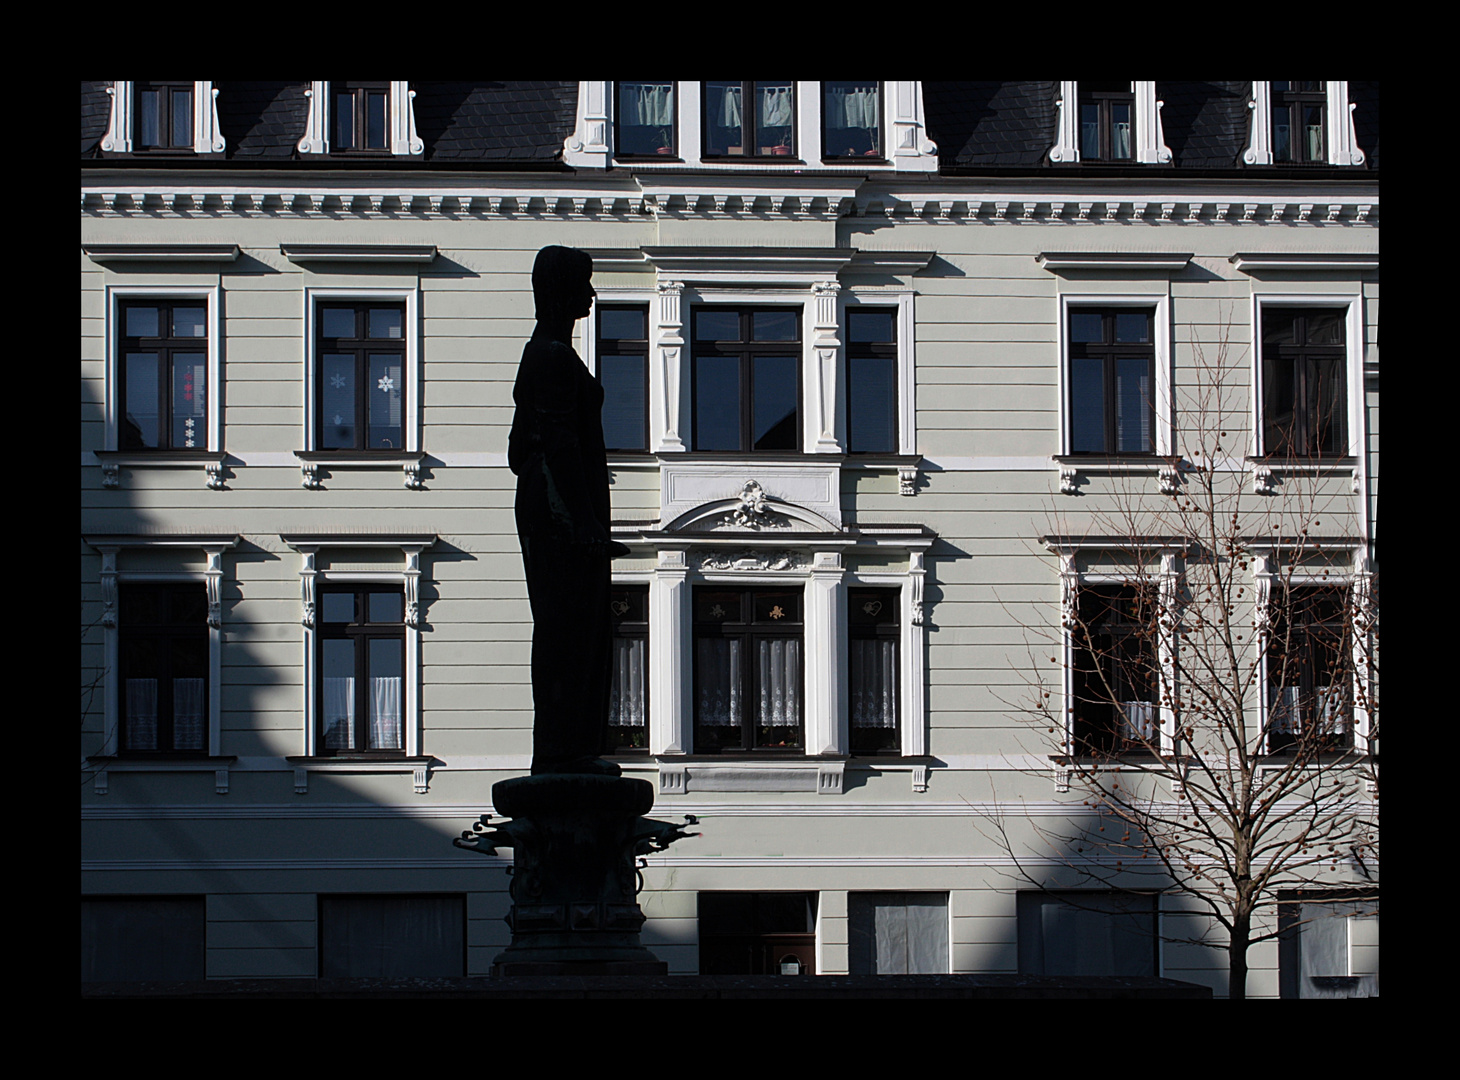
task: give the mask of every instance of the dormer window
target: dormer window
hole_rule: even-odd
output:
[[[676,157],[676,98],[674,82],[620,82],[616,84],[615,145],[618,157]]]
[[[194,141],[194,86],[193,82],[163,83],[135,83],[134,95],[136,118],[134,150],[192,150]]]
[[[1134,97],[1131,82],[1089,82],[1080,84],[1079,101],[1080,150],[1081,161],[1130,161],[1133,157]]]
[[[760,157],[795,156],[795,83],[790,81],[775,82],[708,82],[704,84],[704,154],[706,158],[727,156]]]
[[[385,82],[331,82],[333,115],[332,120],[332,151],[385,151],[389,149],[388,105],[389,84]]]
[[[1260,166],[1277,165],[1364,165],[1366,158],[1358,146],[1348,82],[1253,81],[1249,106],[1252,116],[1249,144],[1242,157],[1244,164]]]
[[[1276,163],[1326,163],[1324,131],[1325,123],[1326,89],[1323,82],[1276,81],[1271,83],[1271,104],[1273,156]]]
[[[99,146],[104,153],[195,154],[222,153],[226,146],[219,127],[214,84],[210,81],[155,81],[147,82],[115,81],[107,88],[111,103],[108,129]]]
[[[880,81],[847,82],[824,82],[822,119],[823,157],[828,159],[883,158],[884,154],[882,135],[882,98]]]
[[[1172,160],[1171,150],[1165,143],[1161,115],[1163,102],[1157,98],[1156,83],[1151,81],[1089,82],[1069,81],[1058,83],[1056,141],[1049,151],[1049,161],[1056,163],[1169,164]]]
[[[370,154],[420,157],[424,151],[424,144],[417,131],[414,115],[414,92],[405,81],[375,82],[321,82],[311,82],[306,94],[309,104],[306,132],[296,147],[300,154]]]

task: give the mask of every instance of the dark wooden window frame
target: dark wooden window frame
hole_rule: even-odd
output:
[[[1141,307],[1118,307],[1106,308],[1079,306],[1068,310],[1070,400],[1068,425],[1070,454],[1095,457],[1152,457],[1156,455],[1157,422],[1156,401],[1155,310]],[[1150,416],[1150,439],[1147,449],[1142,451],[1118,450],[1118,400],[1116,379],[1120,359],[1143,358],[1147,360],[1152,399],[1145,404]],[[1076,450],[1074,442],[1074,361],[1078,359],[1102,359],[1103,365],[1104,450]],[[1115,323],[1117,315],[1145,314],[1148,320],[1147,343],[1116,343],[1115,338]],[[1074,320],[1077,315],[1099,314],[1102,318],[1102,343],[1076,343],[1074,339]]]
[[[469,969],[469,949],[471,940],[467,898],[465,893],[440,892],[412,893],[319,893],[316,897],[317,942],[325,941],[326,906],[332,901],[371,900],[444,900],[459,901],[461,905],[462,965],[463,976]],[[323,947],[316,947],[316,972],[321,979],[326,977],[326,958]]]
[[[828,145],[828,136],[825,82],[841,82],[854,80],[826,80],[821,83],[820,131],[822,158],[823,162],[862,162],[879,164],[887,161],[887,134],[885,122],[886,110],[885,83],[879,80],[875,82],[878,93],[878,105],[880,113],[878,129],[880,144],[875,154],[850,155],[833,153]]]
[[[203,399],[204,411],[196,447],[172,447],[172,438],[174,353],[201,353],[204,358],[205,380],[212,377],[209,304],[207,298],[163,297],[132,297],[117,300],[116,357],[117,389],[117,444],[119,450],[133,452],[177,451],[207,453],[209,439],[208,386],[204,386]],[[136,445],[127,438],[126,414],[127,400],[127,355],[138,352],[155,352],[158,356],[159,445],[155,447]],[[174,307],[202,308],[205,333],[203,337],[176,337],[171,334]],[[127,336],[127,314],[130,309],[153,308],[158,310],[159,331],[167,328],[169,333],[151,337]]]
[[[644,421],[641,446],[637,447],[622,447],[606,446],[610,453],[649,453],[650,396],[649,391],[650,384],[649,305],[641,303],[611,303],[595,305],[595,364],[601,385],[604,377],[604,356],[611,355],[620,357],[637,355],[643,359],[643,409]],[[608,338],[602,335],[603,315],[606,311],[620,311],[636,310],[644,314],[646,338],[640,339]]]
[[[322,585],[317,590],[316,623],[315,757],[404,757],[407,738],[407,727],[410,721],[406,708],[407,684],[411,677],[405,658],[404,588],[384,582]],[[372,749],[369,745],[369,644],[371,640],[395,640],[401,643],[402,680],[400,731],[401,748],[396,749]],[[325,640],[352,639],[355,643],[355,690],[354,749],[326,747],[325,676]],[[368,593],[395,593],[401,597],[402,621],[370,622]],[[329,594],[354,596],[354,612],[350,623],[325,622],[325,597]]]
[[[322,299],[315,300],[315,406],[314,410],[315,450],[329,453],[398,455],[406,449],[410,393],[408,336],[411,332],[405,301],[390,299]],[[367,445],[369,437],[369,371],[372,354],[400,354],[401,390],[399,445],[394,447],[371,447]],[[355,446],[324,448],[325,372],[324,355],[353,353],[357,391],[354,416]],[[369,338],[369,309],[388,309],[400,311],[402,331],[401,338]],[[356,322],[356,336],[352,338],[326,338],[324,334],[324,310],[331,309],[353,309]]]
[[[893,692],[896,711],[896,725],[893,729],[873,728],[858,728],[850,724],[850,700],[848,704],[850,749],[854,755],[875,754],[898,755],[902,753],[901,632],[901,588],[896,586],[886,587],[848,586],[848,641],[860,640],[893,641]],[[880,600],[885,609],[876,613],[874,622],[858,622],[855,617],[859,604]],[[875,740],[869,735],[864,734],[862,745],[858,742],[858,731],[878,733],[882,738]],[[853,662],[849,654],[848,660],[849,694]],[[890,730],[891,745],[873,745],[874,742],[884,742]]]
[[[1262,376],[1263,449],[1265,456],[1286,459],[1310,457],[1347,457],[1349,452],[1348,423],[1349,388],[1348,383],[1347,308],[1309,307],[1290,308],[1269,304],[1262,307],[1263,338],[1273,317],[1294,317],[1294,343],[1290,345],[1262,342]],[[1317,369],[1320,363],[1338,373],[1337,385],[1342,392],[1332,422],[1336,430],[1334,440],[1338,449],[1325,451],[1319,447],[1319,417],[1308,411],[1309,390],[1315,389],[1321,377]],[[1268,421],[1269,404],[1275,369],[1278,365],[1292,365],[1294,407],[1292,432],[1287,434]],[[1339,344],[1312,345],[1307,343],[1308,317],[1315,314],[1339,317],[1345,340]]]
[[[329,83],[329,110],[330,152],[354,155],[389,155],[391,151],[391,104],[390,83],[382,81],[344,81]],[[369,147],[369,99],[371,94],[382,94],[384,102],[383,131],[383,145]],[[347,94],[352,100],[351,146],[338,146],[339,119],[337,113],[339,98]]]
[[[693,448],[698,452],[730,454],[763,453],[800,453],[803,441],[801,429],[805,406],[802,382],[803,334],[803,310],[796,307],[769,305],[738,306],[713,304],[692,306],[691,313],[691,403]],[[797,420],[795,446],[786,450],[754,450],[754,358],[759,355],[782,355],[791,353],[796,361]],[[698,423],[698,362],[701,357],[737,357],[739,362],[740,426],[740,448],[733,450],[700,451]],[[787,311],[794,314],[797,327],[796,337],[792,340],[753,342],[753,317],[756,312]],[[739,318],[739,341],[699,341],[694,320],[697,314],[706,311],[720,313],[735,311]]]
[[[670,127],[669,153],[627,153],[622,150],[623,143],[620,134],[620,105],[619,88],[623,83],[616,81],[611,83],[612,103],[614,121],[614,158],[618,160],[637,161],[679,161],[679,135],[678,116],[680,100],[679,82],[672,80],[660,80],[671,84],[674,88],[673,96],[675,115]]]
[[[898,333],[899,309],[876,306],[849,305],[845,310],[848,327],[846,332],[847,430],[847,453],[852,454],[897,453],[900,446],[900,363]],[[854,388],[855,378],[851,360],[887,360],[891,366],[892,445],[888,450],[860,451],[853,448],[856,417]],[[893,331],[891,342],[855,342],[851,340],[850,323],[853,314],[875,312],[891,314]]]
[[[1326,83],[1318,82],[1318,90],[1293,90],[1293,82],[1287,82],[1288,90],[1277,90],[1278,82],[1272,82],[1270,98],[1273,126],[1271,133],[1274,163],[1282,165],[1322,165],[1328,162],[1328,135],[1326,125],[1328,104]],[[1308,155],[1306,139],[1302,137],[1304,112],[1307,108],[1317,108],[1319,112],[1320,143],[1318,157]],[[1289,123],[1288,157],[1277,157],[1276,116],[1282,110],[1287,110]]]
[[[622,742],[613,748],[613,754],[647,754],[650,701],[650,687],[649,674],[651,658],[650,630],[648,600],[649,585],[640,583],[617,583],[612,586],[611,595],[631,592],[642,595],[644,620],[629,620],[612,608],[617,601],[611,601],[611,614],[614,638],[638,639],[644,642],[644,706],[645,724],[641,730],[645,741],[641,747]],[[614,729],[610,728],[611,735]]]
[[[701,974],[779,974],[779,961],[786,956],[794,956],[802,966],[802,974],[815,974],[815,930],[819,906],[817,894],[785,890],[784,895],[803,898],[809,928],[797,931],[765,929],[769,921],[762,914],[768,903],[764,899],[772,890],[743,893],[750,915],[743,929],[719,931],[712,929],[706,900],[726,895],[718,892],[703,892],[697,895],[697,918]],[[731,967],[750,967],[750,972],[722,970]],[[726,960],[738,953],[738,963],[731,965]],[[706,972],[706,966],[717,970]]]
[[[133,151],[148,154],[177,153],[194,153],[194,132],[199,105],[195,82],[165,81],[133,82]],[[144,145],[142,141],[142,93],[161,91],[166,104],[158,110],[158,143]],[[180,91],[186,92],[190,99],[188,126],[181,143],[176,142],[177,136],[173,123],[174,95]]]
[[[1139,742],[1123,744],[1115,701],[1144,701],[1152,703],[1152,721],[1158,728],[1150,742],[1160,745],[1159,678],[1157,672],[1159,658],[1154,587],[1137,584],[1093,584],[1081,584],[1077,598],[1079,618],[1071,633],[1071,739],[1075,755],[1082,757],[1148,752]],[[1116,605],[1144,608],[1132,618],[1117,617]],[[1152,681],[1144,688],[1133,685],[1132,671],[1138,676],[1148,674]],[[1083,684],[1088,677],[1094,687],[1082,698]],[[1141,591],[1147,592],[1146,605],[1138,605]],[[1121,690],[1129,689],[1133,696],[1124,697]]]
[[[798,160],[796,141],[799,116],[798,85],[795,81],[787,80],[792,89],[791,139],[788,153],[783,155],[749,152],[758,149],[759,139],[753,105],[755,98],[755,89],[771,81],[742,81],[742,150],[747,151],[738,155],[712,153],[709,148],[709,111],[711,107],[707,81],[701,83],[701,153],[704,160],[728,161],[755,160],[761,162],[794,162]]]
[[[754,752],[758,754],[805,754],[805,720],[806,654],[804,613],[805,589],[794,583],[772,586],[747,586],[734,583],[707,582],[694,587],[695,592],[740,592],[741,620],[717,622],[698,619],[698,598],[693,598],[693,662],[694,725],[697,736],[700,728],[698,717],[701,673],[698,662],[698,642],[704,638],[739,639],[742,644],[741,680],[742,707],[741,740],[739,747],[705,748],[697,743],[694,753],[725,753]],[[760,680],[756,645],[760,640],[800,640],[800,720],[795,729],[800,745],[784,747],[757,746],[757,729]],[[771,592],[795,591],[800,588],[800,619],[784,622],[764,623],[755,621],[754,606],[756,595]]]
[[[1355,744],[1354,681],[1351,621],[1348,608],[1352,589],[1345,585],[1293,585],[1285,588],[1275,585],[1267,632],[1266,662],[1268,666],[1268,715],[1267,748],[1270,753],[1289,753],[1302,741],[1308,749],[1347,750]],[[1329,670],[1339,681],[1328,684],[1341,688],[1343,707],[1343,733],[1323,737],[1315,744],[1308,741],[1306,733],[1317,720],[1317,674],[1321,648],[1331,651]],[[1297,732],[1279,732],[1275,730],[1276,691],[1280,685],[1290,687],[1296,683],[1299,693]],[[1312,608],[1325,597],[1336,602],[1323,617],[1315,618]]]
[[[209,722],[212,688],[209,670],[211,666],[206,590],[204,582],[123,582],[119,584],[119,605],[118,692],[121,697],[118,709],[118,754],[129,757],[186,756],[206,757],[209,753]],[[175,749],[172,655],[171,643],[191,638],[203,657],[202,739],[200,748]],[[126,720],[126,684],[134,663],[132,651],[140,641],[159,643],[157,684],[157,749],[137,749],[127,745],[128,726]],[[201,617],[193,622],[171,617],[152,623],[134,621],[128,614],[135,608],[128,600],[143,591],[148,591],[163,595],[170,615],[173,610],[173,596],[183,592],[193,593],[193,600]]]
[[[1098,156],[1092,157],[1085,154],[1082,130],[1077,141],[1081,148],[1080,162],[1127,164],[1136,162],[1137,142],[1134,90],[1119,91],[1086,89],[1084,84],[1079,84],[1077,91],[1079,110],[1077,117],[1077,131],[1083,126],[1083,107],[1088,104],[1098,107],[1098,133],[1099,149]],[[1131,125],[1131,144],[1129,157],[1112,158],[1112,142],[1113,120],[1112,105],[1126,104],[1130,107]]]

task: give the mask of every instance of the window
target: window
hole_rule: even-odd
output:
[[[615,155],[622,158],[662,156],[676,158],[676,103],[674,82],[620,82],[616,84],[615,135]]]
[[[700,960],[699,973],[703,975],[776,974],[815,974],[815,937],[817,893],[702,892],[698,894],[698,913]]]
[[[822,134],[824,158],[881,158],[885,156],[882,138],[881,83],[874,81],[857,82],[823,82]]]
[[[1017,894],[1018,971],[1024,975],[1157,976],[1157,897],[1106,892],[1062,892],[1024,891]]]
[[[895,453],[899,447],[897,422],[898,410],[898,348],[896,331],[897,309],[849,306],[846,311],[847,401],[847,450],[853,453]]]
[[[610,606],[613,628],[613,674],[609,713],[610,742],[618,750],[648,750],[648,640],[649,636],[648,589],[646,585],[615,585],[611,592]]]
[[[83,898],[81,902],[81,982],[200,981],[205,978],[205,949],[206,927],[205,898],[199,897],[109,898]]]
[[[694,589],[695,691],[695,751],[774,749],[803,749],[803,643],[802,589],[798,587],[740,589],[704,586]]]
[[[466,970],[466,905],[462,896],[320,896],[318,936],[319,976],[325,978],[425,978],[464,977]]]
[[[210,651],[207,590],[203,582],[168,584],[123,584],[119,586],[119,660],[121,691],[121,754],[173,753],[205,753],[207,749]]]
[[[403,731],[405,654],[404,599],[401,589],[375,585],[352,588],[333,586],[321,589],[319,600],[319,685],[317,748],[318,755],[378,752],[397,753],[404,751]]]
[[[338,151],[389,151],[388,103],[391,85],[387,82],[330,82],[333,110],[331,136],[331,149]]]
[[[1270,88],[1271,102],[1273,156],[1276,163],[1325,163],[1327,159],[1324,142],[1327,90],[1325,82],[1285,82],[1273,81]]]
[[[791,81],[775,82],[706,82],[703,90],[704,112],[704,157],[742,156],[749,157],[795,156],[795,83]]]
[[[893,588],[850,588],[848,592],[849,680],[849,709],[851,750],[855,754],[887,752],[901,753],[898,693],[898,645],[900,634],[900,590]]]
[[[1379,922],[1376,902],[1341,894],[1317,894],[1279,904],[1279,985],[1281,998],[1366,998],[1379,996]]]
[[[316,313],[317,397],[316,430],[319,450],[400,450],[406,447],[406,304],[373,300],[349,302],[319,302]]]
[[[715,451],[797,451],[800,446],[800,313],[797,309],[700,306],[693,309],[693,449]]]
[[[1135,97],[1131,82],[1080,82],[1079,87],[1079,111],[1080,161],[1129,161],[1133,160]]]
[[[605,445],[610,451],[648,451],[648,384],[649,376],[648,309],[646,305],[597,305],[596,368],[605,393],[602,415]]]
[[[849,975],[949,974],[949,938],[948,897],[946,893],[891,892],[887,893],[850,893],[848,897]]]
[[[1078,591],[1078,616],[1072,631],[1073,750],[1076,754],[1099,755],[1158,748],[1160,735],[1156,690],[1159,680],[1157,640],[1158,616],[1154,592],[1137,585],[1086,585]]]
[[[192,82],[139,82],[134,84],[135,124],[133,146],[134,150],[194,150],[194,113],[196,84]]]
[[[136,299],[117,302],[118,336],[116,350],[121,412],[117,434],[119,450],[160,450],[207,448],[209,442],[208,403],[209,338],[207,301],[201,299]]]
[[[1069,310],[1070,450],[1072,454],[1155,454],[1155,393],[1156,373],[1152,310],[1136,309],[1073,309]]]
[[[1262,307],[1261,312],[1262,334],[1262,427],[1264,452],[1290,457],[1345,455],[1349,449],[1345,416],[1347,411],[1345,321],[1345,309]]]
[[[1353,744],[1353,656],[1347,587],[1310,587],[1275,588],[1269,608],[1267,649],[1268,695],[1268,747],[1273,751],[1349,749]]]

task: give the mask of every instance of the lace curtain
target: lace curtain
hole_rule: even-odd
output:
[[[740,641],[736,640],[707,638],[697,641],[697,669],[699,680],[698,703],[698,723],[709,726],[739,726],[742,721]]]
[[[619,109],[618,120],[620,124],[644,126],[673,127],[674,121],[673,83],[640,83],[619,83]]]
[[[824,96],[826,113],[824,125],[828,128],[859,128],[875,131],[880,125],[880,112],[878,88],[874,85],[867,87],[850,87],[828,86]]]
[[[324,745],[326,749],[355,749],[354,730],[355,693],[353,677],[325,677],[324,682],[323,724],[324,730]]]
[[[645,641],[641,639],[617,638],[614,642],[614,676],[610,699],[609,726],[630,727],[642,727],[646,724],[645,703]]]
[[[378,677],[370,679],[370,731],[371,749],[397,750],[402,748],[401,735],[401,708],[402,680],[400,676],[390,677]]]
[[[129,748],[141,750],[157,750],[157,680],[153,678],[130,678],[125,681],[126,743]]]
[[[1119,704],[1119,735],[1124,740],[1135,742],[1156,743],[1158,735],[1154,703],[1143,701],[1124,701]]]
[[[800,642],[796,640],[775,639],[759,641],[760,699],[759,723],[769,726],[794,726],[800,723]]]
[[[850,723],[853,728],[896,728],[896,643],[889,640],[853,639],[849,641],[850,663]]]

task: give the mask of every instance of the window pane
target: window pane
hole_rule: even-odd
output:
[[[1263,407],[1264,443],[1267,453],[1286,453],[1294,446],[1295,430],[1296,385],[1294,363],[1284,360],[1264,362],[1263,373]]]
[[[1274,159],[1278,161],[1292,161],[1290,130],[1291,112],[1289,107],[1284,105],[1274,106],[1272,118]]]
[[[729,622],[733,623],[741,621],[741,594],[737,591],[724,591],[699,588],[694,591],[695,610],[694,617],[696,622],[724,623]]]
[[[1324,160],[1323,139],[1323,107],[1308,106],[1303,109],[1304,137],[1304,160],[1312,162],[1320,162]]]
[[[461,897],[346,896],[321,898],[319,934],[320,970],[324,977],[355,978],[430,978],[459,977],[465,975],[464,902]]]
[[[895,380],[895,362],[890,358],[853,358],[848,358],[849,384],[848,449],[853,452],[872,452],[889,453],[896,451]]]
[[[852,728],[884,729],[895,734],[897,723],[896,692],[896,641],[892,639],[854,638],[849,641],[849,664],[850,720]]]
[[[367,594],[368,621],[372,623],[403,623],[404,603],[403,594],[398,591],[372,591]]]
[[[1116,312],[1115,317],[1115,342],[1120,343],[1149,343],[1150,337],[1151,315],[1147,312]]]
[[[202,306],[175,306],[172,311],[172,336],[181,338],[196,337],[206,337],[206,308]]]
[[[122,449],[155,448],[160,446],[161,407],[158,384],[159,362],[157,353],[127,353],[124,359],[126,388],[125,393],[122,439]]]
[[[356,439],[355,370],[355,358],[353,354],[324,354],[321,359],[323,376],[321,387],[323,424],[320,434],[320,445],[322,449],[354,448]]]
[[[160,144],[160,121],[163,116],[162,91],[154,90],[140,92],[139,104],[140,135],[138,141],[141,147],[152,147]]]
[[[382,92],[372,92],[368,94],[367,135],[366,147],[374,149],[383,149],[387,147],[386,132],[386,94]]]
[[[1100,159],[1099,131],[1099,106],[1095,104],[1080,104],[1080,156],[1085,159]]]
[[[1306,345],[1330,345],[1341,346],[1345,343],[1344,324],[1344,313],[1340,311],[1310,311],[1306,317]]]
[[[891,343],[895,341],[894,330],[895,312],[888,310],[873,310],[869,311],[849,310],[846,315],[848,339],[849,343]]]
[[[1110,108],[1112,117],[1111,132],[1111,159],[1130,159],[1132,155],[1132,135],[1131,106],[1126,103],[1112,102]]]
[[[757,311],[752,313],[752,341],[794,341],[798,339],[797,320],[797,313],[789,310]]]
[[[1089,343],[1098,344],[1104,342],[1103,317],[1099,312],[1072,312],[1071,317],[1071,343]]]
[[[173,748],[180,751],[204,749],[205,713],[205,689],[208,666],[208,647],[206,638],[199,634],[185,637],[174,637],[171,641]]]
[[[320,309],[321,315],[321,333],[324,338],[356,338],[356,314],[353,308],[325,307]]]
[[[129,337],[159,337],[159,309],[151,306],[128,306],[125,310],[125,335]]]
[[[641,308],[601,308],[599,313],[600,321],[600,336],[605,339],[616,340],[620,339],[641,340],[646,339],[646,312]]]
[[[370,356],[369,411],[369,434],[368,447],[403,449],[402,403],[403,397],[401,356],[388,354]]]
[[[757,450],[795,450],[799,445],[798,414],[798,400],[799,386],[797,357],[753,357],[754,369],[754,391],[753,448]]]
[[[802,593],[800,589],[759,589],[754,593],[753,608],[754,623],[774,626],[784,623],[800,621]]]
[[[875,81],[857,82],[828,82],[823,84],[824,122],[826,134],[825,156],[876,156],[880,149],[880,109],[878,85]]]
[[[696,724],[705,727],[740,727],[743,717],[741,659],[741,643],[739,639],[700,638],[696,642],[696,679],[697,685]],[[739,735],[731,737],[731,741],[739,742]]]
[[[618,142],[617,152],[621,155],[671,154],[673,149],[675,117],[674,86],[673,82],[619,82],[617,122]]]
[[[802,742],[800,733],[801,713],[801,643],[799,639],[762,639],[757,642],[757,745],[764,747],[799,747]]]
[[[355,642],[350,639],[324,639],[322,643],[321,675],[322,695],[321,726],[323,748],[329,750],[347,750],[355,748],[355,716],[356,702],[355,679]]]
[[[711,308],[695,309],[695,340],[710,341],[740,341],[740,322],[738,310],[719,310]]]
[[[192,147],[193,140],[192,94],[190,90],[172,90],[172,103],[171,146],[176,147]]]
[[[602,416],[605,444],[608,449],[629,450],[646,450],[646,410],[647,398],[645,357],[639,356],[601,356],[599,360],[601,378],[605,393]]]
[[[1072,360],[1071,385],[1071,448],[1074,453],[1105,453],[1104,362],[1098,358],[1076,358]]]
[[[206,445],[206,366],[204,353],[174,353],[173,358],[172,414],[172,447],[177,448],[192,448]]]
[[[159,899],[105,898],[81,900],[81,982],[200,981],[205,978],[205,900],[191,897]]]
[[[335,94],[335,149],[351,149],[354,144],[354,95],[350,91]]]
[[[698,357],[695,361],[695,422],[694,445],[697,450],[740,450],[740,360],[735,357]]]
[[[403,748],[402,735],[402,718],[404,659],[404,642],[397,638],[370,638],[368,650],[369,676],[367,706],[369,726],[369,748],[373,750],[399,750]]]
[[[646,667],[645,663],[646,643],[645,639],[620,637],[613,640],[613,678],[610,698],[609,727],[644,729],[646,724]],[[624,744],[637,747],[646,745],[642,730],[618,734]]]
[[[794,84],[790,82],[757,83],[755,89],[758,105],[758,111],[756,116],[758,149],[760,153],[776,153],[778,148],[784,148],[783,152],[789,152],[793,140]]]
[[[1344,364],[1340,361],[1312,361],[1309,368],[1308,389],[1309,393],[1308,414],[1313,418],[1315,450],[1323,454],[1345,454],[1348,449],[1345,438],[1346,390],[1344,380]]]
[[[402,333],[403,311],[397,307],[371,308],[368,313],[368,333],[370,338],[380,338],[401,339]]]
[[[1287,345],[1296,343],[1296,326],[1297,312],[1272,309],[1268,309],[1263,312],[1262,320],[1263,330],[1263,340],[1264,344]]]
[[[742,86],[739,82],[707,82],[705,94],[705,139],[707,152],[711,154],[744,154]]]
[[[323,622],[345,624],[353,622],[355,618],[355,593],[328,592],[321,595],[321,612],[320,617]]]
[[[1148,453],[1153,451],[1152,428],[1153,402],[1149,362],[1144,358],[1120,358],[1117,363],[1116,412],[1117,451],[1123,453]]]
[[[648,592],[647,587],[614,588],[610,606],[615,624],[626,622],[647,622],[647,602]]]

